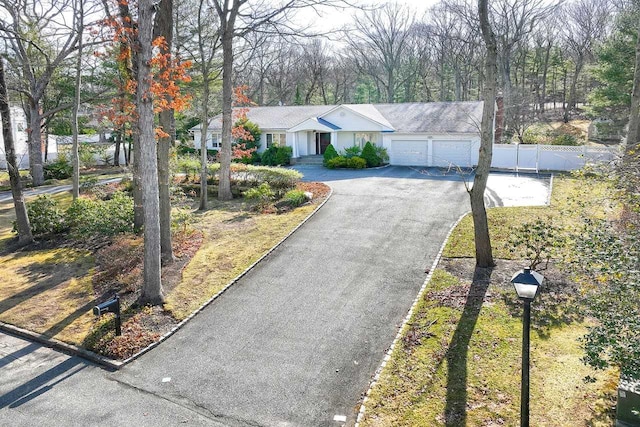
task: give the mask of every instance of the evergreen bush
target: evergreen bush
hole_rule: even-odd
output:
[[[33,235],[43,235],[60,233],[66,229],[65,219],[58,202],[49,195],[40,195],[33,201],[27,203],[27,210],[32,230]],[[14,230],[17,230],[15,224],[14,222]]]
[[[364,147],[362,151],[361,157],[366,161],[366,167],[376,167],[380,165],[381,159],[377,155],[375,150],[371,142],[367,142]]]
[[[71,177],[73,172],[73,167],[64,155],[60,155],[52,162],[48,162],[43,166],[44,172],[44,177],[46,180],[50,179],[54,179],[59,180],[66,179]]]
[[[323,159],[323,163],[326,167],[327,162],[332,159],[339,156],[336,150],[332,144],[329,144],[326,149],[324,154],[323,155],[324,161]]]

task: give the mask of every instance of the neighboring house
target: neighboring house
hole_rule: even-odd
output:
[[[272,145],[286,145],[292,147],[294,160],[306,156],[323,154],[330,143],[339,151],[354,145],[363,146],[368,141],[386,148],[390,157],[390,163],[394,165],[425,166],[452,166],[469,167],[477,164],[480,141],[480,128],[483,106],[483,102],[435,102],[429,103],[371,104],[354,104],[318,106],[276,106],[247,108],[247,118],[258,125],[262,132],[259,151],[263,151]],[[219,149],[221,142],[222,116],[218,115],[210,120],[207,141],[208,148]],[[196,148],[200,145],[201,126],[191,128]]]
[[[27,124],[26,117],[21,107],[11,106],[10,109],[13,138],[16,157],[20,169],[25,169],[29,167],[27,137]],[[3,137],[2,132],[0,132],[0,170],[6,170],[7,168]]]

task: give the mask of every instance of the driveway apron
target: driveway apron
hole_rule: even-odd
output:
[[[348,425],[355,421],[357,405],[425,278],[450,227],[468,207],[468,197],[461,182],[456,179],[431,179],[372,176],[368,178],[331,180],[334,195],[317,214],[266,259],[172,337],[121,371],[110,375],[115,380],[194,408],[221,423],[234,426],[336,426],[335,416],[346,416]]]

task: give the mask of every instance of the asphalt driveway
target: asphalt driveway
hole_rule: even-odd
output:
[[[177,425],[282,426],[335,426],[354,422],[358,402],[424,280],[451,225],[469,208],[462,177],[400,168],[387,168],[375,171],[348,172],[323,178],[335,191],[328,203],[308,222],[259,265],[166,342],[118,372],[109,373],[87,363],[27,343],[8,345],[3,353],[1,343],[11,337],[0,335],[0,419],[11,425],[45,425],[60,419],[64,425]]]
[[[334,196],[314,217],[255,269],[173,337],[113,377],[120,381],[173,400],[187,401],[228,425],[305,426],[340,425],[333,419],[338,415],[354,422],[356,406],[420,287],[450,227],[467,208],[468,198],[460,181],[453,179],[417,179],[377,177],[331,180]]]

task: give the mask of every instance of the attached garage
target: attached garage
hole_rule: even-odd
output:
[[[473,145],[471,141],[467,140],[435,140],[434,138],[432,147],[433,151],[433,157],[432,166],[441,167],[448,167],[452,166],[465,167],[471,167],[474,163],[472,159],[474,158],[472,150]]]
[[[389,151],[390,162],[392,165],[413,166],[428,166],[428,140],[391,140],[391,148]]]

